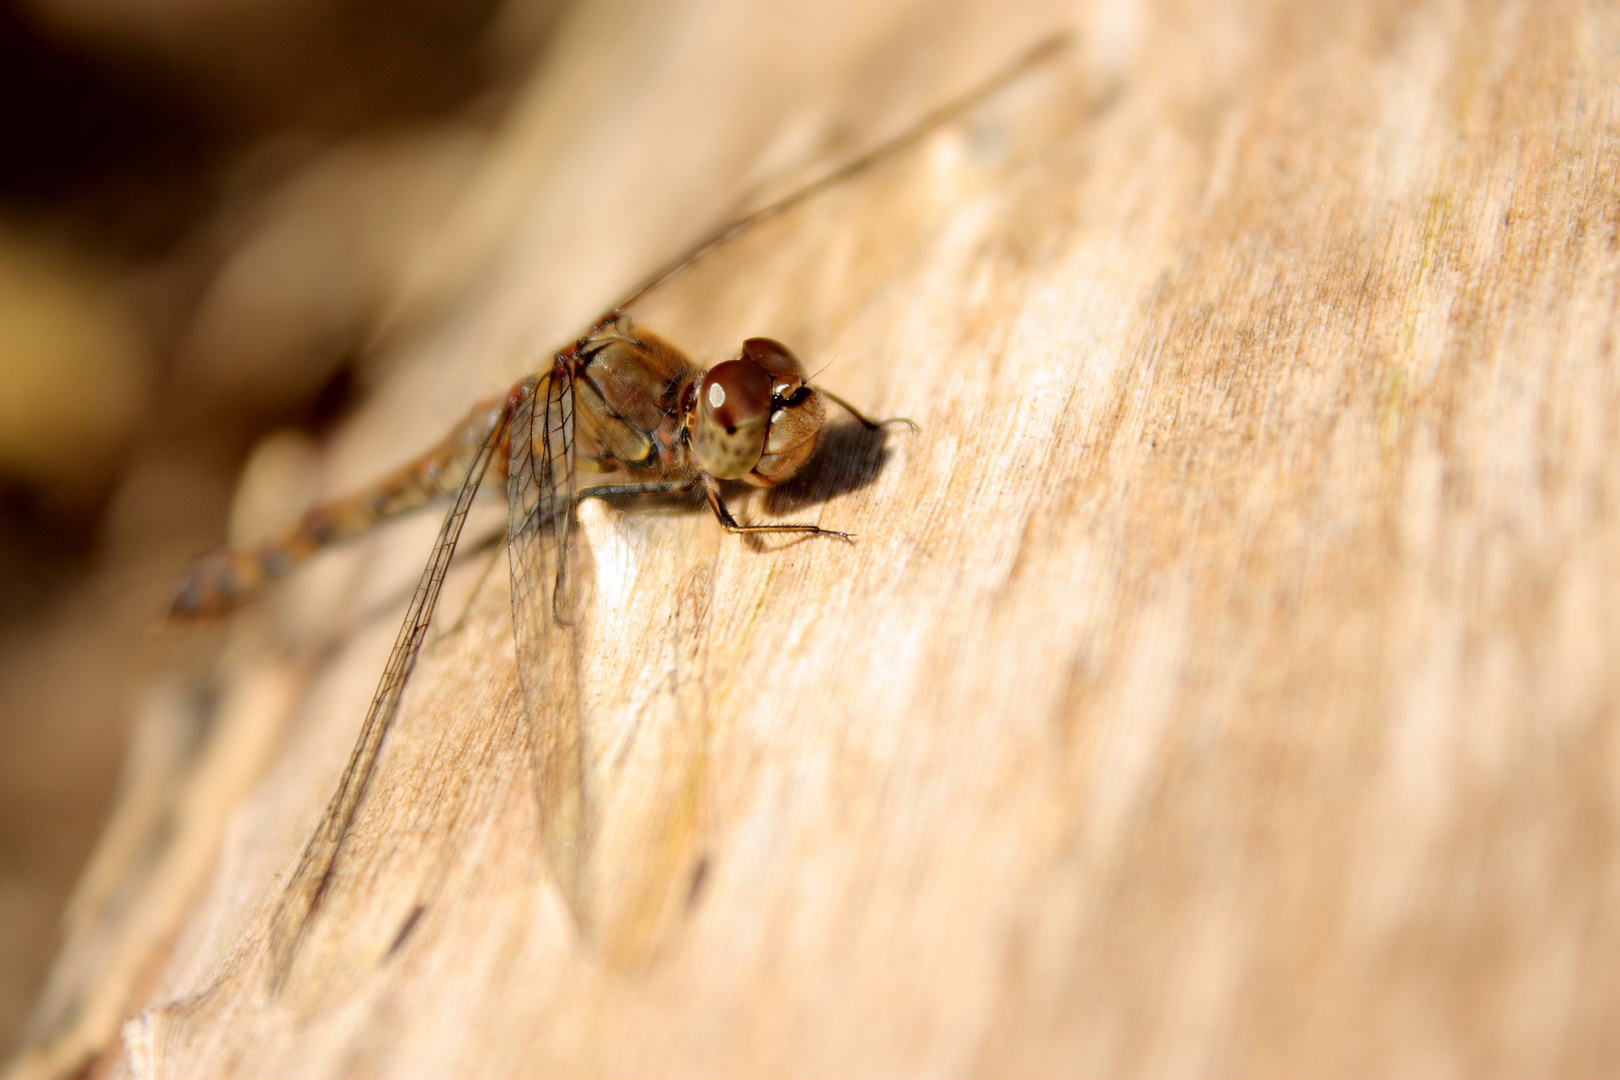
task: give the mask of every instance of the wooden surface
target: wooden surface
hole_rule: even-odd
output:
[[[427,255],[405,268],[376,349],[396,366],[323,461],[328,494],[362,483],[431,443],[474,398],[501,390],[645,272],[710,225],[870,146],[1056,28],[1077,33],[1074,49],[899,159],[750,236],[644,306],[639,319],[709,361],[753,333],[790,341],[826,385],[879,414],[915,417],[920,436],[836,430],[803,481],[740,510],[857,531],[859,543],[736,543],[701,512],[588,506],[596,585],[578,665],[594,829],[571,907],[544,861],[501,566],[476,590],[488,555],[464,559],[320,922],[278,994],[267,986],[268,915],[341,770],[436,521],[414,522],[320,562],[231,628],[223,695],[199,721],[201,750],[147,755],[169,784],[126,791],[125,840],[89,890],[18,1077],[71,1069],[96,1050],[116,1076],[1598,1075],[1620,1069],[1620,674],[1620,351],[1620,7],[1596,3],[890,4],[881,10],[698,0],[673,8],[627,0],[577,8]]]

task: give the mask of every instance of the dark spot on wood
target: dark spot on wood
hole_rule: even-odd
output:
[[[417,904],[402,924],[393,941],[385,954],[385,959],[393,957],[401,948],[414,931],[426,910],[426,906],[422,904]]]
[[[699,860],[692,873],[685,905],[688,915],[694,910],[700,901],[704,890],[709,872],[709,860],[707,856],[703,856]]]

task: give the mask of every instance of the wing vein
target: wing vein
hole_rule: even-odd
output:
[[[416,663],[473,500],[507,430],[510,412],[492,428],[472,463],[439,531],[431,556],[419,580],[339,786],[327,806],[321,823],[306,845],[299,864],[282,895],[271,921],[272,982],[281,984],[328,890],[339,853],[372,783],[383,744],[397,716],[408,679]]]

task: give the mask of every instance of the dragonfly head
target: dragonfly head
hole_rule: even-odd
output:
[[[740,358],[713,366],[698,382],[695,407],[689,418],[690,440],[693,456],[704,471],[720,479],[742,479],[757,486],[772,486],[793,476],[812,452],[823,423],[825,406],[820,394],[806,382],[805,371],[796,357],[782,344],[766,337],[745,340]]]

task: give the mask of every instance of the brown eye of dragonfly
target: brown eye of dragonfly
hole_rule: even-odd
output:
[[[754,363],[771,375],[773,396],[781,403],[794,404],[793,400],[805,383],[805,372],[802,365],[790,350],[780,342],[767,338],[750,338],[743,343],[742,359]]]
[[[742,359],[717,364],[698,383],[696,409],[690,424],[690,437],[693,454],[704,471],[720,479],[733,479],[746,475],[758,462],[763,451],[773,405],[774,377],[757,363]]]
[[[758,366],[742,360],[721,363],[710,370],[700,386],[699,401],[700,414],[717,424],[729,434],[767,414],[774,394],[770,375]]]

